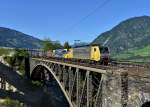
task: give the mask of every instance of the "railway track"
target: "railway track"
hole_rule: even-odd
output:
[[[108,63],[112,66],[118,66],[122,68],[129,68],[127,69],[134,68],[141,68],[150,69],[150,64],[139,64],[135,62],[136,63],[131,62],[133,63],[129,62],[124,62],[120,61],[122,62],[118,61],[113,62],[115,61]]]
[[[132,66],[139,67],[145,67],[150,68],[150,63],[141,63],[129,61],[120,61],[115,60],[111,61],[111,64],[118,65],[129,66],[134,67]]]
[[[67,63],[72,64],[83,66],[85,66],[93,68],[101,69],[106,70],[110,70],[110,69],[115,71],[119,69],[123,69],[129,71],[135,72],[142,71],[149,71],[150,73],[150,64],[142,64],[132,63],[125,61],[127,62],[119,61],[112,61],[107,64],[109,65],[102,65],[99,63],[88,61],[75,60],[71,59],[59,58],[50,57],[52,58],[44,57],[34,57],[36,58],[40,58],[50,60],[59,62],[63,62]]]

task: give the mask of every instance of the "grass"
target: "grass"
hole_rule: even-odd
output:
[[[122,53],[116,56],[114,56],[115,59],[122,60],[126,60],[136,62],[144,62],[148,63],[146,62],[150,63],[150,45],[147,46],[139,49],[140,48],[136,48],[130,49],[129,50]]]
[[[131,53],[132,53],[137,56],[137,55],[144,56],[150,55],[150,44],[149,46],[139,49],[132,49],[128,51]]]
[[[13,50],[13,49],[0,48],[0,56],[7,55],[11,54],[9,53],[14,51]]]

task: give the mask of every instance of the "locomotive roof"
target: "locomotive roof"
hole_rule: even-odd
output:
[[[74,48],[85,47],[86,47],[90,45],[81,45],[79,46],[75,46],[71,47]]]
[[[73,48],[85,47],[92,46],[97,46],[104,47],[99,44],[86,44],[88,45],[83,45],[72,47]]]

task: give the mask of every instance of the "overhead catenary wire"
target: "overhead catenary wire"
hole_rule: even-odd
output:
[[[106,0],[102,3],[101,3],[95,8],[85,16],[80,19],[82,20],[80,20],[76,23],[69,27],[67,30],[68,31],[72,30],[80,24],[89,17],[93,15],[96,11],[101,9],[111,1],[112,0]]]

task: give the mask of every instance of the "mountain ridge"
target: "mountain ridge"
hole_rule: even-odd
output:
[[[39,39],[27,34],[21,32],[13,29],[4,27],[0,27],[0,45],[1,47],[5,47],[20,48],[41,48],[41,44],[43,42]]]
[[[135,57],[137,50],[141,50],[150,45],[150,17],[148,16],[142,16],[138,17],[133,17],[123,21],[116,26],[114,27],[110,30],[106,32],[100,34],[92,43],[93,44],[100,44],[106,46],[108,46],[110,50],[112,57],[122,56],[123,56],[125,60],[125,56],[122,55],[120,55],[125,53],[126,55],[126,56],[131,54],[132,53],[131,57]],[[150,50],[149,50],[147,54],[150,54]],[[134,54],[134,50],[136,49],[135,53]],[[120,58],[122,57],[118,57]]]

